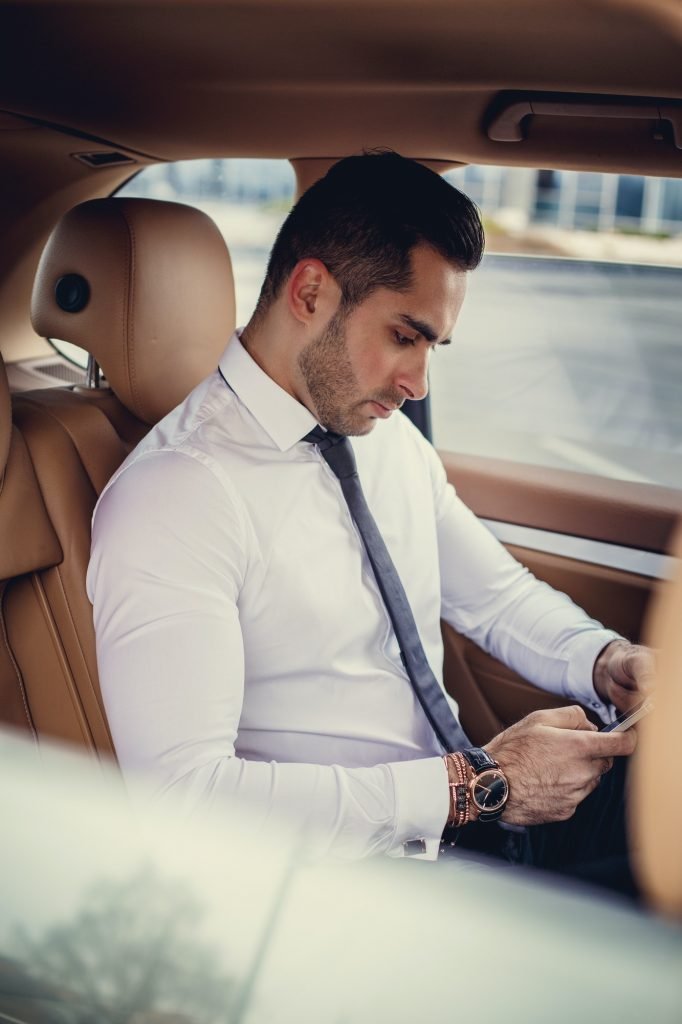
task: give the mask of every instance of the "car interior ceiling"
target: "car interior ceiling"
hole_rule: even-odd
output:
[[[469,162],[680,176],[682,143],[681,16],[678,0],[578,0],[556,4],[535,0],[474,5],[454,0],[350,0],[324,5],[299,0],[177,3],[131,2],[68,3],[26,0],[2,5],[0,26],[0,152],[8,191],[0,203],[0,351],[6,364],[48,353],[49,316],[30,325],[31,294],[41,253],[55,225],[67,226],[67,253],[93,261],[93,254],[63,216],[80,202],[109,196],[134,173],[154,163],[195,157],[264,156],[291,159],[300,193],[339,157],[366,147],[388,146],[442,169]],[[0,719],[37,737],[54,736],[83,747],[96,757],[114,756],[99,692],[91,618],[84,587],[91,510],[108,477],[168,404],[163,396],[151,413],[135,403],[116,373],[105,322],[93,321],[76,342],[97,356],[113,389],[87,393],[65,389],[14,396],[13,411],[0,362],[0,531],[13,539],[0,556],[3,643],[0,647]],[[551,473],[539,470],[526,476],[528,490],[568,509],[567,518],[612,536],[614,516],[624,545],[636,537],[652,550],[663,550],[680,513],[679,493],[662,489],[653,512],[648,492],[612,481],[598,502],[567,474],[559,487]],[[499,678],[460,637],[446,631],[446,679],[464,687],[465,725],[481,743],[502,724],[480,693],[481,678],[492,688]],[[461,457],[447,469],[460,474],[462,496],[498,509],[505,504],[508,467],[480,465]],[[634,575],[621,574],[615,626],[633,635],[640,627],[651,589]],[[593,593],[611,581],[608,574],[536,556],[545,578]],[[226,323],[234,318],[234,301],[230,311],[219,305],[209,310],[213,339],[190,369],[177,365],[184,386],[213,370]],[[497,125],[517,103],[542,112],[524,116],[520,141],[499,141]],[[162,215],[150,218],[146,259],[152,262],[177,229]],[[178,316],[177,329],[187,331],[195,310],[174,311],[172,277],[148,301]],[[200,268],[210,274],[219,258],[204,228],[197,225]],[[98,221],[99,249],[109,260],[113,228]],[[114,267],[109,263],[111,302],[121,302]],[[519,697],[507,713],[512,717],[529,697],[516,679]],[[68,326],[52,332],[68,341]]]
[[[474,162],[680,176],[680,50],[682,18],[677,0],[580,0],[559,4],[520,0],[512,6],[498,0],[477,6],[457,0],[345,0],[325,4],[287,0],[176,2],[23,0],[4,4],[0,13],[0,154],[12,190],[11,202],[0,202],[0,332],[3,354],[8,363],[28,354],[46,354],[45,343],[31,331],[27,311],[33,276],[44,241],[59,217],[79,201],[110,194],[136,171],[153,162],[215,156],[283,157],[294,161],[302,187],[324,172],[329,160],[368,147],[387,146],[442,167]],[[549,103],[554,112],[524,118],[522,141],[498,141],[492,128],[501,112],[522,98]],[[622,115],[624,106],[659,102],[676,121]],[[123,162],[87,164],[93,153],[98,160],[116,153]]]

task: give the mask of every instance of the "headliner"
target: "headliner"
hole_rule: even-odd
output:
[[[646,146],[660,173],[679,174],[680,152],[649,142],[650,128],[536,118],[523,144],[492,142],[482,126],[486,110],[502,88],[682,98],[682,7],[677,0],[458,0],[90,0],[23,0],[3,5],[0,14],[0,109],[81,132],[154,159],[239,155],[299,157],[338,156],[367,146],[388,145],[411,155],[443,160],[556,166],[595,165],[607,158],[638,161],[636,151]]]

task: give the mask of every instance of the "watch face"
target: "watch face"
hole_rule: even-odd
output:
[[[473,780],[472,787],[472,800],[480,811],[494,811],[504,806],[507,800],[509,791],[507,780],[503,773],[497,769],[489,769],[484,771]]]

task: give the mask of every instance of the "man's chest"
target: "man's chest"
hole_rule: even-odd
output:
[[[310,457],[296,461],[277,460],[243,467],[238,484],[253,528],[255,552],[238,601],[247,660],[255,669],[264,669],[279,657],[297,669],[321,661],[350,660],[365,647],[385,650],[389,661],[400,657],[368,558],[337,480],[312,451]],[[439,628],[440,584],[437,538],[432,491],[428,472],[416,461],[411,463],[387,453],[383,460],[363,459],[361,451],[358,463],[364,495],[405,588],[417,622],[425,640]]]

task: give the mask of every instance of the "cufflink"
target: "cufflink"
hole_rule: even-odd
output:
[[[404,856],[408,857],[410,856],[414,856],[426,853],[426,841],[423,839],[413,839],[415,840],[410,840],[403,843],[403,848]]]

